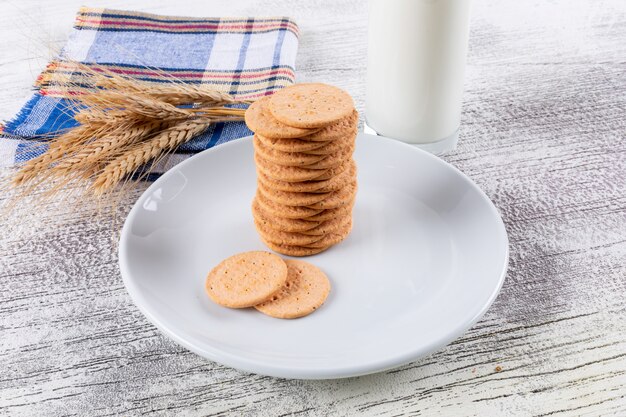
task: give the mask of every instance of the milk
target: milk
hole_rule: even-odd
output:
[[[366,112],[366,124],[377,133],[411,143],[423,144],[432,151],[439,152],[454,148],[460,123],[464,71],[469,31],[469,0],[369,0],[369,29]]]

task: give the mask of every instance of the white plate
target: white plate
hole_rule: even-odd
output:
[[[132,209],[122,231],[119,254],[121,271],[127,290],[136,304],[151,322],[179,344],[206,358],[242,370],[279,377],[316,379],[355,376],[397,367],[439,349],[461,335],[481,317],[494,300],[504,280],[508,258],[507,234],[498,213],[484,193],[458,170],[434,156],[409,145],[389,139],[360,134],[355,154],[358,167],[359,190],[354,211],[354,228],[347,240],[323,253],[305,259],[327,272],[333,288],[324,306],[310,316],[294,320],[273,319],[252,309],[236,310],[220,307],[209,300],[203,289],[206,273],[223,259],[238,252],[267,249],[256,234],[250,208],[256,185],[251,138],[234,141],[201,153],[174,167],[148,188]]]

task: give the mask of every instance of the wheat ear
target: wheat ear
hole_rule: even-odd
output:
[[[157,134],[151,139],[137,145],[124,154],[112,160],[95,179],[93,185],[93,189],[97,195],[101,195],[112,188],[122,180],[126,176],[135,172],[138,168],[161,155],[165,151],[170,151],[199,134],[208,128],[212,121],[210,120],[187,120],[179,123]]]
[[[41,155],[25,162],[14,176],[12,181],[15,186],[22,185],[33,180],[43,172],[48,169],[50,165],[62,158],[70,148],[83,143],[90,138],[90,127],[79,126],[69,131],[50,142],[48,150]]]
[[[146,95],[137,93],[129,94],[118,91],[104,91],[97,94],[85,96],[82,100],[84,104],[95,107],[100,106],[110,107],[116,109],[124,109],[129,112],[149,118],[165,120],[184,119],[191,117],[191,113],[185,109],[177,107],[169,103],[163,102]]]
[[[207,87],[186,84],[180,85],[176,83],[160,85],[155,83],[150,83],[116,75],[107,77],[99,74],[95,76],[95,84],[100,87],[113,90],[126,91],[137,93],[147,94],[156,99],[175,105],[194,103],[198,103],[218,105],[233,103],[238,101],[232,95],[214,90]]]
[[[169,122],[155,121],[149,121],[137,124],[131,124],[123,129],[117,128],[106,134],[87,143],[80,148],[73,154],[65,157],[56,165],[52,169],[54,173],[58,175],[73,170],[106,163],[107,159],[112,154],[117,154],[121,153],[131,145],[139,141],[154,132],[165,128],[169,126]]]

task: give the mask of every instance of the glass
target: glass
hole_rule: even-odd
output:
[[[464,72],[469,33],[469,0],[369,0],[369,29],[366,112],[366,132],[368,127],[375,133],[417,145],[433,153],[440,153],[454,149],[457,143],[461,111]]]

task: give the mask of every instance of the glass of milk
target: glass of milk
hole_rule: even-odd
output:
[[[371,132],[414,144],[433,153],[441,153],[454,149],[458,139],[462,99],[463,79],[469,32],[469,0],[369,0],[369,31],[366,112],[366,130]]]

